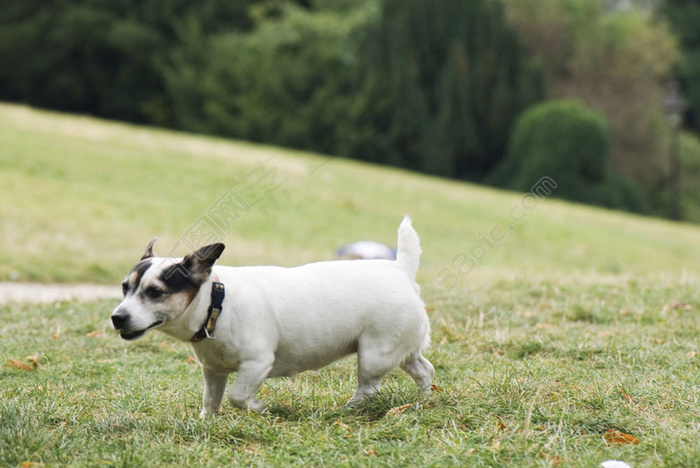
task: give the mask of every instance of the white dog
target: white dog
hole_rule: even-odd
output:
[[[321,368],[351,353],[358,353],[358,388],[348,404],[379,392],[381,378],[398,366],[407,372],[424,392],[429,392],[435,368],[420,353],[429,343],[429,323],[415,278],[421,252],[418,237],[407,216],[399,226],[397,260],[365,260],[320,262],[292,268],[267,266],[237,267],[213,266],[225,247],[221,243],[205,247],[182,259],[158,258],[153,252],[154,239],[123,283],[124,298],[111,315],[113,325],[124,339],[132,340],[155,328],[184,341],[191,341],[203,371],[204,385],[202,417],[219,411],[229,374],[237,371],[237,376],[229,392],[230,403],[241,408],[262,412],[264,405],[254,396],[266,377],[290,376],[306,370]]]

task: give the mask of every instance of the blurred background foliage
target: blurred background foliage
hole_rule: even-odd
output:
[[[549,101],[533,106],[521,114],[515,123],[507,154],[503,162],[493,173],[490,179],[494,184],[515,190],[527,192],[533,185],[532,180],[538,180],[545,174],[557,182],[557,197],[606,207],[644,213],[649,211],[648,203],[640,189],[630,178],[612,167],[610,157],[612,150],[612,130],[609,122],[602,113],[590,109],[577,100],[563,99]]]
[[[700,126],[700,4],[685,0],[469,0],[236,0],[164,1],[156,0],[23,0],[0,0],[0,99],[54,109],[273,144],[392,165],[442,176],[526,190],[546,172],[560,167],[566,186],[559,196],[578,201],[646,213],[667,213],[670,131],[662,110],[667,81],[679,77],[689,104],[681,141],[683,172],[682,200],[686,219],[700,222],[700,148],[693,134]]]

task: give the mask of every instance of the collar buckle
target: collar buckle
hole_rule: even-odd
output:
[[[216,339],[213,335],[217,320],[222,310],[222,307],[225,296],[225,291],[224,284],[217,281],[219,277],[216,277],[212,284],[211,295],[211,303],[208,309],[207,319],[202,327],[190,340],[191,342],[196,343],[205,339]]]

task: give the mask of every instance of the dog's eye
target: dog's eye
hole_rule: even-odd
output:
[[[124,281],[122,284],[122,291],[124,296],[126,296],[129,291],[129,286],[127,281]]]
[[[148,298],[152,299],[156,299],[160,297],[165,293],[162,289],[152,286],[150,287],[149,287],[145,290],[145,294]]]

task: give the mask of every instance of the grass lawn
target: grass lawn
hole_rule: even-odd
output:
[[[199,420],[202,385],[200,371],[187,345],[155,332],[136,342],[122,342],[106,323],[113,303],[59,303],[39,307],[17,305],[0,307],[3,358],[25,363],[31,371],[5,366],[0,371],[0,464],[4,466],[160,466],[216,466],[236,464],[262,466],[534,466],[593,467],[608,459],[624,460],[634,467],[700,467],[700,350],[698,344],[700,291],[697,280],[660,277],[641,280],[631,276],[575,275],[565,279],[549,277],[505,278],[491,282],[472,282],[467,288],[448,294],[430,287],[425,293],[433,328],[433,345],[427,356],[436,366],[438,391],[414,406],[401,407],[419,401],[411,380],[399,370],[389,374],[381,397],[356,410],[342,408],[354,389],[354,358],[349,358],[318,372],[308,372],[291,379],[267,380],[259,396],[270,406],[265,414],[244,413],[225,403],[218,418]]]
[[[332,258],[334,249],[344,243],[367,238],[392,244],[403,213],[411,213],[425,251],[419,277],[433,330],[433,346],[426,354],[436,367],[436,391],[420,403],[411,381],[399,370],[387,377],[382,396],[353,411],[342,407],[355,388],[354,357],[322,370],[265,382],[260,396],[270,407],[265,414],[247,414],[225,404],[222,414],[208,421],[198,419],[203,381],[188,346],[154,331],[137,342],[124,342],[109,328],[108,317],[116,302],[0,305],[0,466],[217,466],[236,463],[263,466],[532,466],[595,467],[605,460],[620,459],[634,467],[700,467],[700,228],[559,202],[549,195],[506,192],[337,159],[279,149],[0,105],[0,279],[119,284],[154,235],[159,235],[158,252],[181,254],[205,241],[222,240],[228,245],[221,262],[229,265],[267,263],[289,265]]]
[[[411,214],[423,245],[422,283],[427,284],[446,267],[440,279],[449,287],[464,287],[472,278],[498,271],[566,273],[584,271],[639,274],[696,272],[700,263],[700,228],[561,202],[549,196],[538,197],[439,179],[392,169],[275,148],[139,127],[0,104],[0,278],[52,282],[99,282],[117,285],[152,238],[158,236],[157,252],[183,254],[203,239],[221,240],[228,245],[221,262],[232,265],[269,263],[291,265],[332,258],[335,248],[347,242],[370,239],[394,245],[397,227],[405,213]],[[448,281],[448,275],[455,275],[460,282]]]

